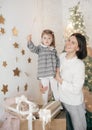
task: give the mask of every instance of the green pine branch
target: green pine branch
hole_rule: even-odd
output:
[[[90,89],[88,90],[91,91],[92,91],[92,57],[88,56],[84,59],[85,67],[85,81],[84,86]]]

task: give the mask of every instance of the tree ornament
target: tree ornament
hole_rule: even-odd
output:
[[[19,44],[16,42],[12,45],[16,48],[19,48]]]
[[[3,66],[6,67],[7,66],[7,62],[5,61],[3,61]]]
[[[25,91],[27,91],[28,87],[27,83],[26,85],[25,83],[24,90]]]
[[[15,26],[12,30],[13,36],[18,36],[18,31]]]
[[[0,16],[0,24],[4,24],[5,19],[4,18],[1,14]]]
[[[21,52],[22,54],[23,56],[25,54],[25,50],[23,48]]]
[[[18,57],[16,57],[16,62],[18,62]]]
[[[19,76],[20,74],[20,70],[18,68],[17,66],[17,68],[13,70],[14,74],[14,76]]]
[[[19,92],[19,85],[17,88],[17,92]]]
[[[31,63],[31,58],[29,56],[28,61],[28,63]]]
[[[3,88],[1,90],[5,95],[7,91],[8,93],[8,85],[3,85]]]
[[[0,30],[0,34],[4,34],[5,32],[4,28],[1,27]]]

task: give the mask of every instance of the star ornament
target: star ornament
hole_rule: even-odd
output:
[[[20,70],[18,68],[17,66],[17,68],[13,70],[14,74],[14,76],[19,76],[20,74]]]
[[[0,34],[4,34],[5,32],[4,28],[1,27],[0,30]]]
[[[25,53],[25,50],[24,49],[21,51],[22,55],[26,54]]]
[[[1,14],[0,16],[0,24],[4,24],[5,19],[4,18]]]
[[[18,36],[18,31],[15,26],[12,30],[13,37],[14,36]]]
[[[19,44],[16,42],[12,45],[16,48],[19,48]]]
[[[25,83],[24,90],[25,91],[27,91],[28,87],[27,83],[26,85]]]
[[[28,63],[31,63],[31,58],[29,56],[28,61]]]
[[[17,92],[19,92],[19,85],[17,88]]]
[[[16,62],[18,62],[18,57],[16,57]]]
[[[7,66],[7,62],[5,61],[4,60],[2,65],[5,67]]]
[[[3,88],[1,90],[5,95],[7,91],[8,93],[8,85],[3,85]]]

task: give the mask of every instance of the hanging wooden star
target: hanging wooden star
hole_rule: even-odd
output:
[[[16,62],[18,62],[18,57],[16,57]]]
[[[22,55],[26,54],[25,53],[25,50],[24,49],[21,51]]]
[[[19,92],[19,85],[17,88],[17,92]]]
[[[4,24],[5,19],[4,18],[1,14],[0,16],[0,24]]]
[[[16,48],[19,48],[19,44],[16,42],[12,45]]]
[[[29,74],[26,72],[24,72],[27,77],[29,77]]]
[[[31,58],[29,56],[28,61],[28,63],[31,63]]]
[[[4,34],[5,32],[4,28],[1,27],[0,30],[0,34]]]
[[[14,76],[19,76],[20,74],[20,70],[18,68],[17,66],[17,68],[13,70],[14,74]]]
[[[2,65],[5,67],[7,66],[7,62],[5,61],[4,60]]]
[[[24,90],[25,91],[27,91],[28,87],[27,83],[26,85],[25,83]]]
[[[1,90],[5,95],[7,91],[8,93],[8,85],[3,85],[3,88]]]
[[[18,36],[18,31],[15,26],[12,30],[13,36]]]

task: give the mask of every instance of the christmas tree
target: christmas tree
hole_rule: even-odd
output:
[[[85,28],[86,30],[84,22],[84,18],[82,14],[83,13],[79,11],[79,7],[80,3],[79,1],[78,4],[75,6],[69,9],[70,14],[69,23],[69,24],[66,29],[65,36],[67,38],[73,33],[77,32],[80,33],[86,37],[87,41],[88,41],[89,38],[86,34]]]
[[[87,56],[84,60],[85,66],[85,81],[84,86],[88,88],[90,92],[91,90],[92,92],[92,57],[91,56]]]

